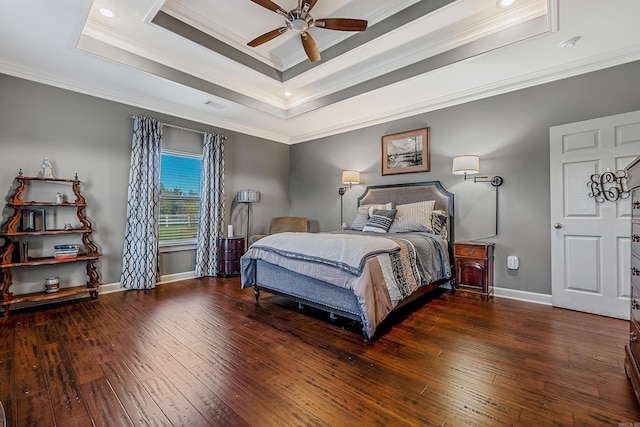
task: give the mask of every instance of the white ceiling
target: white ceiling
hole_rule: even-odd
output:
[[[319,0],[311,14],[316,18],[357,18],[369,20],[369,28],[361,34],[310,28],[324,60],[311,64],[306,58],[298,36],[291,31],[254,49],[245,43],[268,31],[283,26],[282,17],[248,0],[0,0],[0,72],[284,143],[295,143],[343,132],[640,59],[640,2],[633,0],[516,0],[511,8],[497,8],[497,0]],[[562,49],[557,45],[574,36],[582,37],[574,47]],[[274,0],[286,11],[295,8],[298,0]],[[106,18],[98,12],[104,6],[118,13],[115,18]],[[288,98],[282,93],[289,89],[295,94]]]

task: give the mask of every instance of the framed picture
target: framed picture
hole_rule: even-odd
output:
[[[402,133],[385,136],[382,137],[382,175],[421,172],[426,172],[430,170],[429,155],[429,139],[428,141],[429,128],[424,128]]]
[[[42,232],[46,230],[46,214],[45,209],[22,209],[22,225],[21,230],[24,231],[38,232]]]

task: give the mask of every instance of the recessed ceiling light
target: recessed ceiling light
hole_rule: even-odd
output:
[[[515,0],[498,0],[497,5],[497,6],[502,8],[511,6],[514,2],[515,4]]]
[[[293,94],[293,92],[289,90],[287,90],[283,92],[283,95],[286,97],[291,97]]]
[[[99,10],[100,14],[106,17],[111,18],[117,17],[117,13],[107,8],[100,8]]]
[[[581,39],[581,36],[576,36],[559,43],[558,47],[559,46],[561,48],[569,48],[575,46],[577,42]]]

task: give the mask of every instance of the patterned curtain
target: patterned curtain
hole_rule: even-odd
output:
[[[200,215],[196,254],[195,277],[214,276],[218,273],[217,256],[218,248],[216,242],[217,238],[223,236],[223,227],[225,207],[224,190],[224,136],[219,134],[205,133],[204,138],[203,161],[202,169]]]
[[[128,289],[154,289],[159,279],[158,244],[159,193],[160,189],[160,158],[163,129],[163,124],[153,119],[138,115],[134,119],[134,125],[129,183],[128,191],[127,214],[122,267],[121,286]]]

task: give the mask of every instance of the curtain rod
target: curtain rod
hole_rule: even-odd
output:
[[[167,126],[170,127],[184,131],[187,131],[202,134],[204,135],[205,133],[204,131],[192,129],[184,127],[182,127],[166,123],[163,122],[163,126]],[[225,141],[227,139],[226,135],[222,134],[220,134]],[[133,119],[137,118],[135,117],[137,116],[129,116]]]

